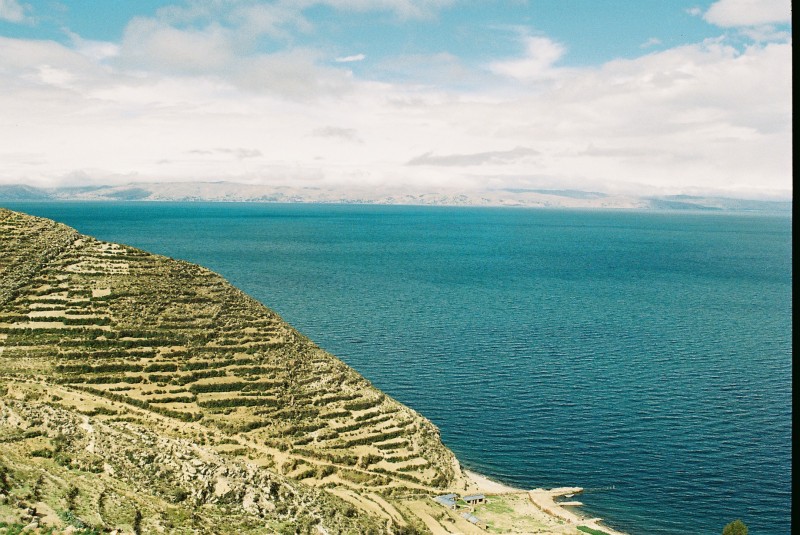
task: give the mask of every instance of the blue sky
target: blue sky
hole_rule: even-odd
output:
[[[518,32],[524,30],[531,33],[544,35],[565,45],[567,50],[561,62],[567,66],[594,65],[617,58],[639,57],[645,49],[650,51],[692,43],[720,36],[720,28],[691,13],[695,10],[706,11],[713,1],[616,0],[601,2],[594,0],[558,0],[530,1],[472,0],[465,2],[441,2],[442,7],[417,16],[403,13],[391,8],[352,12],[327,5],[313,5],[301,10],[314,29],[277,39],[264,39],[263,50],[268,51],[289,45],[331,47],[343,53],[362,54],[376,61],[395,55],[449,52],[469,62],[511,55],[519,51]],[[22,24],[0,21],[0,32],[8,36],[69,42],[68,30],[86,39],[115,42],[122,39],[127,25],[133,17],[157,17],[159,10],[174,3],[162,0],[113,1],[103,0],[30,0],[20,2],[29,20]],[[184,24],[184,27],[202,27],[214,18],[204,17]],[[231,25],[229,21],[218,19],[218,23]]]
[[[87,181],[224,179],[237,181],[412,188],[431,184],[454,189],[513,187],[584,187],[611,191],[710,192],[772,196],[791,195],[791,42],[789,0],[658,1],[524,0],[136,0],[0,0],[0,89],[7,89],[0,102],[17,122],[0,125],[0,135],[15,141],[1,148],[0,181],[51,184]],[[68,145],[78,142],[106,146],[106,156]],[[216,134],[222,128],[230,134],[229,140]]]

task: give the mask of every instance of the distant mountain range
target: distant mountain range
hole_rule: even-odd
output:
[[[193,201],[226,202],[305,203],[425,205],[472,206],[500,206],[566,208],[683,210],[703,210],[777,212],[792,212],[792,201],[753,200],[710,196],[673,195],[669,196],[643,196],[608,194],[599,192],[564,189],[532,189],[514,188],[474,191],[387,192],[366,188],[344,190],[336,188],[257,185],[222,182],[176,182],[172,183],[131,183],[123,185],[41,188],[21,184],[0,185],[0,201]]]

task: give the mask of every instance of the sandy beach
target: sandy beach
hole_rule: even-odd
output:
[[[526,490],[512,487],[492,480],[485,476],[469,470],[463,470],[464,474],[474,483],[476,492],[488,494],[526,493]]]
[[[512,487],[492,480],[484,475],[464,469],[464,473],[472,482],[471,490],[489,495],[527,495],[529,501],[542,516],[552,521],[554,529],[558,523],[560,528],[552,533],[563,533],[564,523],[577,533],[577,526],[583,526],[604,532],[609,535],[625,535],[625,534],[603,525],[600,518],[592,518],[584,517],[564,506],[569,506],[573,507],[581,505],[581,502],[574,500],[563,502],[556,502],[557,498],[581,493],[583,489],[579,487],[564,487],[549,489],[538,489],[528,490]]]

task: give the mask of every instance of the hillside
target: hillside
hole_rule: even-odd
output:
[[[269,310],[202,267],[87,237],[64,225],[0,208],[0,521],[14,525],[25,524],[130,533],[342,533],[427,532],[426,526],[411,512],[408,501],[447,489],[465,489],[467,483],[453,454],[440,443],[438,430],[431,422],[372,387],[362,376],[300,334]]]

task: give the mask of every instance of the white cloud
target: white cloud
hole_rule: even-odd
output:
[[[324,138],[332,138],[345,140],[347,141],[361,143],[362,141],[360,138],[356,129],[331,126],[326,126],[315,129],[311,134],[311,135]]]
[[[236,21],[243,26],[228,27],[215,22],[199,27],[177,27],[172,24],[179,20],[196,18],[206,13],[199,9],[206,4],[195,3],[190,5],[198,10],[190,13],[167,11],[158,18],[135,18],[128,25],[113,64],[123,69],[137,71],[141,74],[158,73],[164,76],[201,76],[233,84],[250,92],[279,95],[291,99],[312,99],[328,95],[335,95],[349,90],[351,73],[325,66],[329,59],[319,51],[308,48],[287,48],[271,53],[259,52],[253,44],[259,33],[266,29],[251,17]],[[261,7],[236,5],[233,13],[239,13],[239,9]]]
[[[357,62],[362,61],[366,58],[365,54],[361,53],[359,54],[340,57],[335,58],[334,62],[342,63]]]
[[[3,20],[14,23],[18,23],[25,22],[27,19],[25,6],[24,8],[17,0],[0,0],[0,20]]]
[[[294,5],[256,3],[258,4],[248,4],[234,5],[227,15],[227,20],[237,27],[237,38],[246,42],[251,42],[263,35],[287,41],[291,39],[291,30],[307,33],[312,31],[312,25]]]
[[[319,55],[318,51],[307,49],[294,49],[284,52],[261,55],[234,62],[229,80],[240,87],[256,93],[270,93],[292,100],[311,100],[341,95],[353,89],[349,72],[318,65]]]
[[[719,0],[710,6],[703,16],[704,20],[712,24],[723,27],[759,26],[769,24],[787,24],[791,22],[791,0]]]
[[[486,73],[468,67],[461,59],[450,53],[443,52],[431,54],[410,54],[386,57],[373,66],[374,72],[383,79],[401,81],[407,84],[429,87],[451,87],[478,86],[486,82]]]
[[[639,46],[643,49],[652,47],[663,44],[662,43],[662,42],[659,38],[651,37]]]
[[[79,53],[93,60],[100,62],[104,60],[118,56],[120,51],[119,45],[111,42],[90,40],[84,39],[74,32],[67,31],[67,34],[71,41],[74,49]]]
[[[513,149],[497,151],[491,151],[468,154],[435,155],[431,152],[427,152],[408,161],[406,165],[416,166],[420,165],[441,166],[470,166],[492,164],[497,164],[501,165],[514,162],[540,153],[532,148],[518,146]]]
[[[739,29],[742,35],[755,42],[761,43],[768,42],[783,42],[787,43],[791,41],[792,36],[790,32],[786,31],[778,30],[773,26],[769,25],[759,26],[745,27]]]
[[[324,4],[341,10],[362,11],[382,10],[394,12],[399,17],[408,19],[419,18],[427,18],[432,16],[439,10],[453,4],[455,0],[295,0],[293,3],[305,6]]]
[[[495,62],[488,67],[492,72],[521,80],[535,80],[550,77],[553,73],[553,65],[562,57],[566,50],[564,46],[546,37],[530,36],[524,38],[525,52],[524,58]]]
[[[132,23],[117,52],[111,45],[104,54],[90,52],[106,46],[73,38],[71,47],[53,42],[0,38],[0,163],[0,182],[53,183],[57,180],[76,182],[223,180],[253,183],[423,188],[537,187],[639,192],[733,191],[792,192],[791,43],[762,42],[738,50],[721,39],[653,52],[636,59],[613,61],[596,68],[556,68],[564,47],[545,37],[526,37],[524,56],[491,64],[498,77],[470,67],[448,53],[398,61],[391,82],[360,79],[348,70],[331,64],[331,56],[320,50],[291,48],[269,54],[253,51],[231,28],[211,23],[178,28],[162,20],[138,19]],[[483,79],[464,91],[454,81]],[[535,93],[527,82],[537,82]]]
[[[15,88],[32,84],[37,86],[46,85],[56,85],[64,88],[66,81],[85,86],[97,83],[106,76],[105,69],[90,58],[52,41],[38,41],[22,40],[0,37],[0,72],[4,73],[0,78],[0,87]]]
[[[135,18],[127,26],[120,51],[120,61],[129,66],[172,73],[189,73],[202,74],[226,69],[235,56],[229,30],[215,24],[203,29],[179,29],[157,20],[145,18]]]
[[[206,155],[211,156],[219,154],[230,155],[240,160],[251,158],[257,158],[263,156],[263,153],[258,149],[234,148],[216,148],[214,149],[195,149],[188,151],[189,154]],[[159,163],[170,163],[167,159]]]

